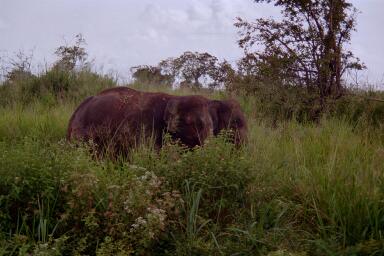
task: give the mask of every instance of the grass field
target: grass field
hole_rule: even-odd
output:
[[[384,127],[369,125],[364,118],[355,123],[344,117],[327,116],[321,119],[319,123],[299,122],[294,119],[271,122],[252,98],[240,99],[249,121],[249,144],[237,150],[222,137],[211,139],[206,146],[190,151],[168,142],[158,154],[146,145],[132,151],[130,158],[111,161],[107,159],[95,160],[86,148],[68,144],[64,139],[69,118],[81,98],[54,102],[44,97],[24,104],[4,104],[0,110],[0,255],[239,255],[384,255]],[[207,97],[222,98],[224,94],[203,92]],[[190,91],[176,91],[175,94],[186,94]],[[147,90],[159,90],[155,88],[143,88]]]

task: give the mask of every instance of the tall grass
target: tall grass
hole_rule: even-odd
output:
[[[267,136],[259,131],[252,134],[262,134],[263,136],[252,137],[255,141],[250,145],[255,145],[251,151],[256,163],[262,165],[259,174],[271,181],[271,194],[283,196],[284,201],[297,202],[303,209],[303,215],[294,218],[300,217],[303,225],[313,226],[319,239],[333,239],[345,246],[353,244],[359,241],[373,238],[381,239],[381,232],[384,222],[379,216],[383,216],[382,194],[383,180],[383,142],[379,140],[373,141],[363,134],[356,134],[348,123],[338,120],[323,120],[320,126],[308,125],[304,127],[295,123],[289,123],[274,131],[275,135]],[[265,178],[257,179],[262,182]],[[264,183],[259,185],[265,187]]]
[[[151,146],[140,146],[131,152],[129,159],[110,160],[93,158],[86,147],[70,145],[64,140],[68,121],[81,96],[58,98],[50,104],[42,98],[29,102],[15,101],[0,108],[0,254],[9,255],[24,254],[69,255],[73,254],[104,255],[360,255],[383,255],[384,203],[384,145],[382,125],[369,122],[369,118],[351,119],[353,115],[325,116],[316,123],[281,118],[275,123],[265,116],[266,111],[256,98],[249,97],[239,98],[249,120],[249,144],[237,150],[222,137],[210,139],[206,146],[190,151],[169,142],[157,153]],[[198,92],[213,98],[222,98],[222,93]],[[179,94],[189,94],[191,91],[175,91]],[[161,88],[145,88],[153,91]],[[169,93],[171,89],[160,89]]]

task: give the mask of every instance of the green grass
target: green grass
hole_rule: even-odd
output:
[[[95,255],[267,255],[382,255],[384,251],[384,143],[382,125],[371,122],[366,118],[351,119],[349,114],[323,118],[316,124],[293,120],[273,122],[263,114],[257,98],[240,99],[249,120],[249,142],[244,148],[236,149],[222,137],[211,139],[206,146],[189,151],[168,142],[159,153],[145,146],[136,149],[131,153],[129,161],[122,159],[115,161],[93,159],[87,148],[70,145],[64,140],[68,120],[81,97],[49,103],[40,99],[27,104],[14,102],[0,107],[0,255],[62,255],[82,254]],[[224,97],[219,93],[202,92],[207,96],[217,98]],[[197,93],[183,90],[174,92],[178,94]]]

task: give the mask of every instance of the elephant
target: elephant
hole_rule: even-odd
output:
[[[74,140],[87,141],[92,140],[97,147],[106,150],[112,150],[113,153],[127,153],[129,149],[148,139],[152,139],[156,148],[160,148],[163,143],[165,133],[169,133],[174,140],[178,140],[183,144],[190,148],[203,145],[205,140],[213,133],[213,126],[212,119],[209,112],[209,103],[206,98],[198,95],[188,96],[176,96],[163,93],[157,93],[143,92],[125,87],[116,87],[107,89],[94,96],[89,97],[80,104],[70,118],[67,131],[67,138],[69,141]]]
[[[247,136],[248,132],[247,122],[244,114],[239,103],[235,99],[219,100],[214,100],[206,99],[208,103],[209,113],[211,117],[213,125],[213,135],[217,136],[221,132],[225,130],[232,130],[231,139],[237,146],[244,144],[247,140]],[[116,94],[121,95],[126,94],[130,94],[136,91],[127,87],[117,87],[112,89],[107,89],[99,94]]]
[[[210,114],[213,124],[213,134],[216,136],[221,132],[225,130],[231,130],[231,140],[238,146],[244,144],[247,140],[247,135],[248,131],[247,122],[244,114],[241,108],[239,103],[233,99],[227,100],[210,100],[209,105],[209,110]]]

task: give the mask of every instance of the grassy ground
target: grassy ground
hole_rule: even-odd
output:
[[[384,142],[382,126],[373,125],[364,117],[352,121],[343,117],[322,118],[318,124],[290,120],[274,122],[260,114],[262,110],[256,98],[240,99],[249,120],[249,144],[237,151],[223,137],[211,139],[205,147],[187,151],[169,142],[158,154],[146,146],[133,150],[130,159],[115,161],[93,159],[86,148],[70,145],[64,140],[68,119],[80,99],[62,99],[54,103],[43,98],[28,104],[5,104],[0,110],[0,255],[116,255],[353,255],[384,255]],[[220,98],[224,95],[202,92],[210,97]],[[191,91],[177,91],[176,94],[189,94]]]

